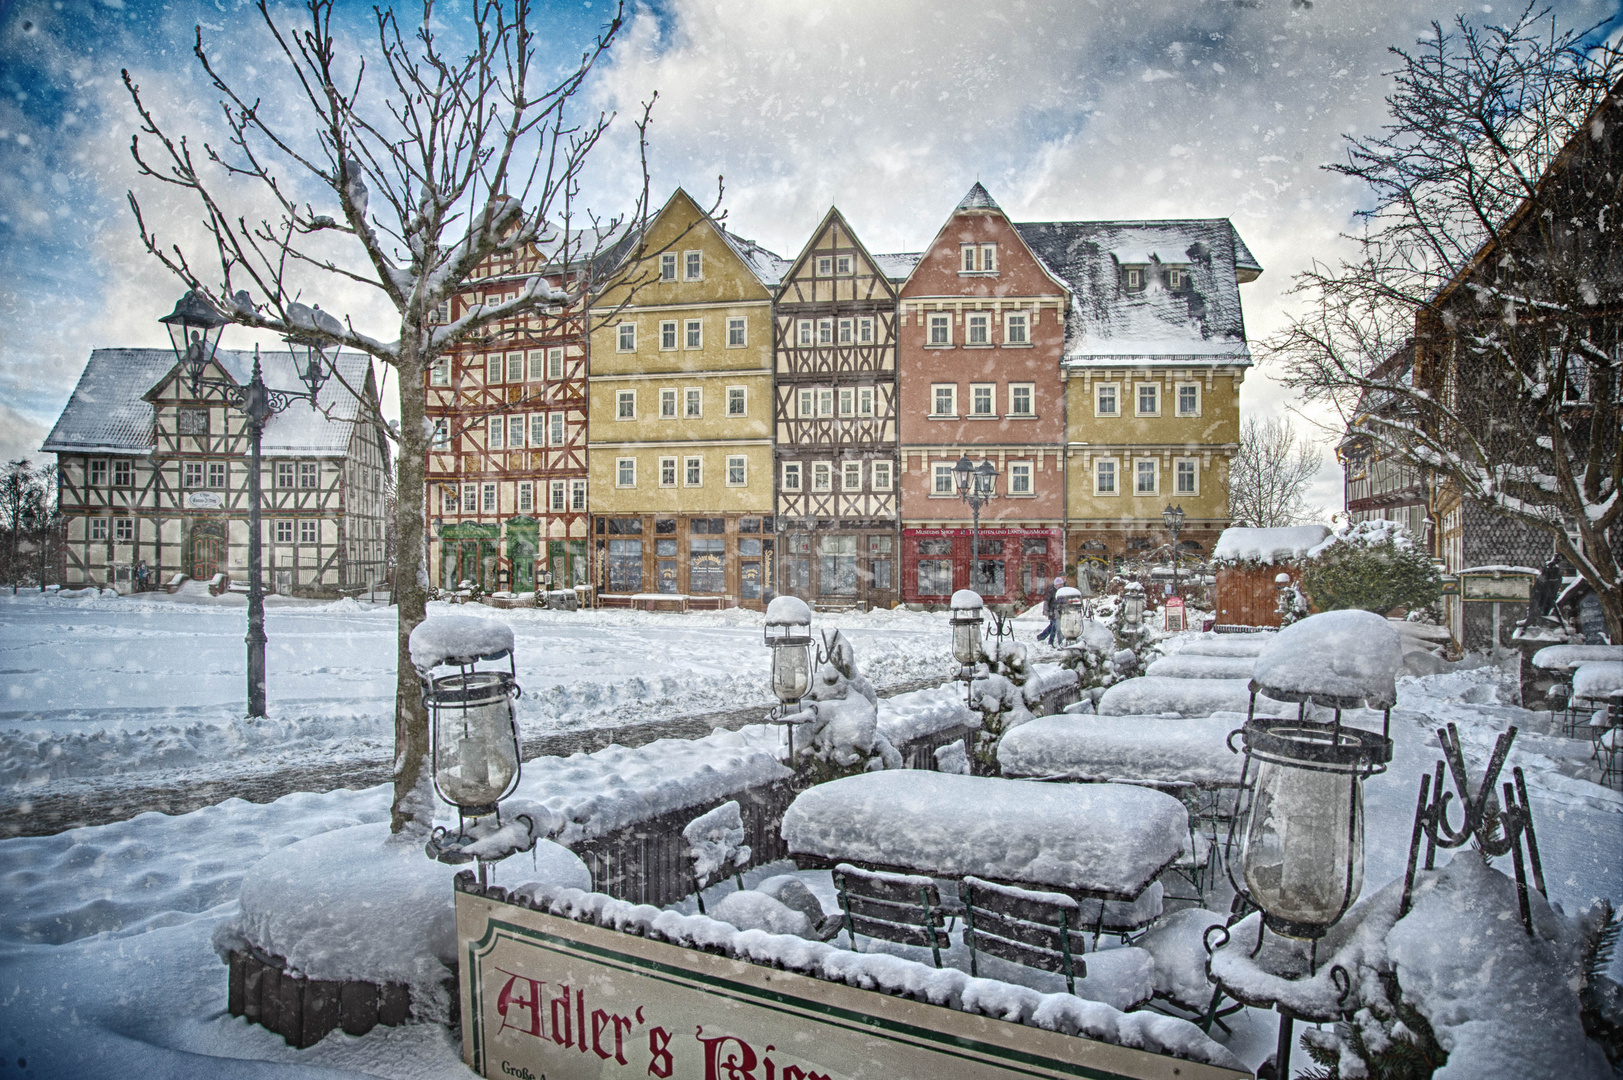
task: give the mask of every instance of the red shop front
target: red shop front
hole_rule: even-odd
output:
[[[909,603],[946,604],[956,589],[975,588],[988,603],[1030,604],[1040,602],[1051,578],[1064,572],[1063,532],[1059,527],[1038,529],[994,527],[980,529],[976,576],[972,584],[970,572],[972,529],[903,529],[902,547],[904,600]]]

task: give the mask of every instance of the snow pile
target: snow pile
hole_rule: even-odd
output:
[[[442,984],[457,961],[453,885],[456,869],[428,858],[420,843],[391,837],[387,822],[329,831],[286,847],[261,861],[243,878],[240,912],[216,928],[212,943],[223,961],[234,951],[254,948],[287,961],[289,971],[307,978],[405,983],[410,987],[413,1016],[419,1020],[445,1020],[451,1006]],[[536,851],[537,878],[573,887],[590,886],[590,874],[578,858],[556,845],[541,842]]]
[[[1585,661],[1574,670],[1572,681],[1574,698],[1603,699],[1616,690],[1623,689],[1623,661]]]
[[[801,705],[801,716],[811,715],[800,727],[795,740],[796,756],[814,758],[837,772],[860,768],[902,768],[902,758],[878,727],[878,697],[870,682],[858,670],[852,645],[838,630],[829,647],[829,659],[819,669]]]
[[[1156,660],[1146,667],[1146,675],[1182,679],[1211,679],[1250,680],[1255,660],[1249,656],[1214,656],[1191,653],[1186,650]]]
[[[640,821],[737,795],[749,788],[788,778],[793,774],[777,759],[779,732],[762,724],[736,732],[718,730],[699,740],[660,739],[634,749],[613,745],[591,754],[575,754],[568,757],[539,757],[526,762],[516,797],[539,803],[564,823],[553,838],[567,846]]]
[[[735,801],[728,801],[689,822],[682,834],[688,845],[688,854],[693,863],[692,875],[696,881],[706,882],[719,873],[724,874],[748,864],[752,849],[743,843],[745,835],[739,804]]]
[[[1569,670],[1581,664],[1593,661],[1623,661],[1623,646],[1561,644],[1540,649],[1533,656],[1531,662],[1534,667],[1550,670]]]
[[[1213,550],[1212,561],[1221,564],[1249,563],[1272,564],[1298,560],[1310,554],[1331,533],[1327,527],[1320,525],[1267,528],[1230,527],[1222,532]]]
[[[1156,783],[1191,783],[1208,787],[1237,785],[1242,758],[1228,748],[1227,737],[1244,723],[1244,714],[1191,719],[1154,719],[1060,715],[1040,718],[1005,735],[997,755],[1004,776],[1055,778],[1089,781],[1117,779]]]
[[[776,898],[763,892],[752,890],[740,890],[726,895],[715,904],[711,913],[716,920],[729,924],[741,930],[756,930],[775,935],[791,935],[802,938],[812,938],[815,926],[805,913],[791,908]]]
[[[1124,1013],[1105,1003],[1066,994],[1045,994],[1027,987],[969,975],[954,968],[938,968],[887,953],[859,953],[792,935],[775,935],[759,929],[739,930],[718,920],[621,902],[605,895],[543,886],[516,890],[514,898],[553,915],[831,981],[1051,1031],[1240,1070],[1244,1065],[1228,1050],[1187,1021],[1150,1012]]]
[[[933,754],[936,764],[936,771],[961,775],[970,775],[971,768],[964,739],[958,739],[949,744],[937,748]]]
[[[1337,529],[1306,552],[1306,558],[1315,558],[1327,552],[1336,544],[1345,544],[1361,547],[1372,547],[1390,542],[1398,551],[1410,551],[1415,543],[1403,524],[1395,520],[1374,518],[1349,523]]]
[[[785,814],[781,831],[791,853],[920,870],[955,878],[968,874],[1017,883],[1136,897],[1158,872],[1179,855],[1188,832],[1187,814],[1179,800],[1158,791],[1125,785],[1038,784],[1024,781],[907,770],[869,773],[819,785],[799,794]]]
[[[1395,679],[1402,665],[1401,638],[1384,617],[1367,611],[1346,608],[1311,616],[1281,630],[1258,656],[1252,677],[1263,692],[1288,700],[1314,699],[1321,704],[1361,702],[1372,708],[1389,707],[1396,699]]]
[[[1172,914],[1140,939],[1137,944],[1154,958],[1154,993],[1186,1009],[1204,1011],[1210,1004],[1213,987],[1207,975],[1207,955],[1204,945],[1205,932],[1212,926],[1226,925],[1226,916],[1199,908],[1188,908]]]
[[[1274,630],[1254,633],[1236,634],[1205,634],[1185,640],[1175,654],[1238,658],[1243,657],[1255,658],[1276,635]]]
[[[1102,715],[1173,715],[1187,717],[1201,717],[1220,712],[1247,712],[1250,701],[1250,684],[1248,680],[1211,678],[1195,679],[1143,676],[1118,683],[1108,688],[1097,703],[1097,712]],[[1286,705],[1259,695],[1258,709],[1283,710]]]
[[[443,664],[470,664],[479,659],[494,659],[512,653],[514,646],[514,634],[510,625],[495,620],[463,615],[435,615],[427,618],[411,631],[409,642],[412,663],[421,673]]]
[[[980,716],[965,705],[961,692],[955,684],[949,683],[880,699],[878,703],[877,722],[879,733],[896,747],[960,726],[976,729],[980,724]]]

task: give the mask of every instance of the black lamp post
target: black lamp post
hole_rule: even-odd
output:
[[[1172,535],[1172,556],[1174,575],[1174,594],[1181,596],[1179,581],[1179,570],[1178,563],[1180,551],[1178,538],[1185,518],[1185,513],[1180,505],[1175,507],[1169,503],[1163,511],[1163,522]]]
[[[972,554],[970,566],[970,588],[979,591],[980,587],[978,568],[980,554],[978,540],[980,509],[995,497],[993,490],[998,470],[987,460],[983,459],[979,466],[973,466],[965,453],[953,468],[958,495],[961,499],[969,505],[972,511]]]
[[[249,605],[247,641],[248,716],[266,716],[266,677],[261,534],[261,445],[264,426],[269,417],[286,409],[297,398],[315,403],[321,386],[328,374],[328,362],[320,345],[305,343],[305,364],[295,364],[306,391],[269,390],[263,382],[257,345],[251,379],[245,386],[230,380],[204,378],[203,374],[217,350],[223,327],[229,322],[193,289],[183,296],[171,314],[159,320],[168,327],[176,356],[188,377],[194,397],[204,388],[219,389],[226,404],[241,410],[247,418],[251,447],[249,537]],[[296,343],[288,338],[290,352]]]

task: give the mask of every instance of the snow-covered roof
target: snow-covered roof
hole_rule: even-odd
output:
[[[1312,700],[1323,705],[1346,707],[1362,701],[1372,708],[1389,708],[1396,702],[1395,680],[1402,667],[1402,642],[1398,633],[1383,616],[1356,608],[1315,614],[1281,630],[1257,657],[1252,678],[1261,693],[1278,700],[1291,701]]]
[[[890,280],[894,282],[904,281],[911,273],[923,256],[923,252],[906,252],[902,253],[875,254],[871,257],[882,273]]]
[[[41,449],[45,452],[96,452],[118,454],[148,454],[153,450],[155,406],[144,397],[176,366],[174,352],[166,348],[109,348],[94,350],[71,397]],[[266,456],[342,456],[347,453],[360,402],[337,378],[330,378],[321,389],[322,412],[299,400],[268,420],[261,441]],[[272,388],[299,389],[301,385],[291,356],[283,349],[261,349],[262,379]],[[364,388],[369,368],[368,358],[357,352],[343,352],[336,361],[337,372],[356,390]],[[215,354],[222,368],[241,385],[251,378],[253,352],[221,349]]]
[[[1322,525],[1265,528],[1230,527],[1222,532],[1212,553],[1212,560],[1222,562],[1252,562],[1268,564],[1302,558],[1311,550],[1321,544],[1330,533],[1330,529]]]
[[[775,289],[794,262],[782,257],[751,240],[741,237],[718,224],[718,229],[722,236],[764,285]]]
[[[1066,333],[1065,363],[1070,366],[1092,366],[1149,361],[1160,363],[1184,360],[1203,363],[1250,364],[1237,283],[1241,245],[1232,224],[1225,219],[1190,220],[1015,223],[1016,230],[1040,260],[1073,290],[1073,302]],[[1175,291],[1153,272],[1141,292],[1124,292],[1120,270],[1123,265],[1178,265],[1189,273],[1186,284]],[[1256,262],[1247,250],[1243,258]]]
[[[1002,210],[980,182],[976,181],[956,207],[954,212],[965,210]]]

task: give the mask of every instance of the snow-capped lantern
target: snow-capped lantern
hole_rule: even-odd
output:
[[[1083,606],[1083,596],[1077,588],[1067,586],[1056,590],[1054,601],[1057,614],[1058,636],[1063,643],[1074,643],[1081,638],[1084,623]]]
[[[1349,610],[1319,614],[1288,627],[1260,653],[1254,669],[1249,717],[1241,732],[1245,755],[1240,786],[1249,799],[1242,815],[1240,863],[1243,881],[1234,885],[1261,912],[1264,924],[1284,937],[1318,939],[1345,914],[1361,892],[1364,868],[1363,781],[1385,770],[1393,754],[1389,726],[1401,649],[1397,634],[1383,618],[1368,612]],[[1386,710],[1382,733],[1343,725],[1342,710],[1363,707]],[[1300,703],[1297,717],[1255,717],[1258,693],[1274,700]],[[1310,704],[1334,709],[1332,722],[1312,721],[1305,716]]]
[[[410,657],[422,681],[423,698],[431,723],[432,775],[435,789],[444,801],[457,807],[463,819],[497,813],[498,804],[516,788],[520,774],[520,751],[513,702],[521,693],[514,666],[514,639],[510,626],[491,620],[459,615],[430,617],[414,629],[410,637]],[[506,669],[478,668],[478,663],[505,661]],[[435,675],[436,669],[449,667],[457,670]]]
[[[223,328],[230,322],[194,290],[190,290],[178,301],[172,314],[160,319],[169,332],[177,361],[195,386],[218,347]]]
[[[950,600],[953,656],[963,668],[973,668],[983,656],[981,644],[984,621],[984,603],[980,594],[972,590],[964,589],[955,592]]]
[[[799,702],[809,689],[811,678],[811,610],[805,602],[794,596],[785,595],[773,599],[768,606],[765,623],[765,643],[772,648],[771,684],[774,695],[786,706]]]
[[[1146,605],[1146,595],[1142,583],[1135,581],[1129,581],[1124,588],[1121,606],[1121,618],[1125,625],[1137,626],[1141,623]]]

